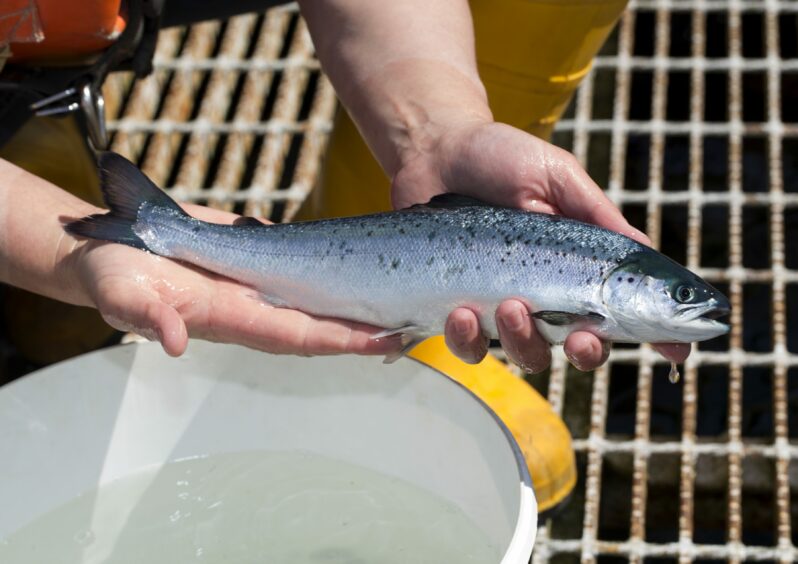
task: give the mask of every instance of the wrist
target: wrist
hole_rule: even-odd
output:
[[[392,178],[410,163],[434,154],[446,139],[462,129],[493,121],[484,87],[478,79],[442,61],[409,59],[390,63],[371,76],[362,88],[342,98],[368,144],[388,176]]]

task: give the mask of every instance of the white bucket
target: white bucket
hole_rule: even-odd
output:
[[[302,451],[340,460],[399,479],[438,496],[460,509],[499,548],[502,564],[528,563],[535,537],[537,509],[525,463],[509,431],[485,405],[461,385],[418,362],[406,359],[384,366],[381,359],[349,356],[305,358],[270,355],[238,347],[192,341],[184,357],[169,359],[156,344],[128,345],[95,352],[40,371],[0,388],[0,540],[78,495],[140,471],[190,457],[249,451]],[[260,561],[273,561],[266,554],[257,556]]]

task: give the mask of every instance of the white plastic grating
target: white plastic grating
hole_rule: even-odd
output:
[[[798,561],[798,415],[798,1],[788,0],[633,0],[556,132],[554,141],[572,150],[635,225],[649,232],[655,245],[728,293],[734,307],[731,335],[695,347],[676,386],[667,383],[668,365],[648,347],[616,347],[608,364],[590,377],[572,370],[558,351],[549,374],[530,378],[567,422],[575,438],[580,480],[569,506],[540,529],[533,562],[737,563]],[[279,220],[290,219],[315,183],[335,107],[334,94],[313,57],[311,42],[294,6],[161,33],[153,77],[133,83],[128,75],[113,75],[106,88],[113,148],[137,161],[154,180],[180,198]]]
[[[738,1],[634,1],[577,94],[571,116],[558,124],[556,140],[573,151],[631,220],[649,233],[655,245],[727,292],[734,305],[730,338],[697,346],[682,371],[683,383],[673,388],[666,382],[667,367],[648,346],[615,350],[609,362],[585,384],[585,376],[568,371],[561,356],[547,381],[549,395],[572,429],[584,482],[576,493],[578,503],[541,529],[533,562],[793,562],[798,560],[793,522],[798,515],[798,420],[788,412],[789,391],[795,391],[798,378],[798,237],[798,116],[791,104],[798,100],[798,2]],[[590,419],[581,423],[577,410],[587,408],[577,397],[590,389]]]

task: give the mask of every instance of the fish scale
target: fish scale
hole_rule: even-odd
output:
[[[711,317],[728,309],[728,300],[700,278],[656,251],[616,232],[562,217],[494,206],[458,195],[440,195],[427,204],[398,211],[365,216],[276,225],[222,225],[206,223],[188,215],[126,159],[107,152],[100,157],[102,187],[112,213],[92,216],[66,226],[70,232],[82,236],[120,242],[195,265],[238,281],[255,289],[271,304],[323,316],[348,319],[386,328],[382,335],[403,334],[409,346],[427,336],[443,333],[447,315],[457,307],[469,307],[479,316],[482,329],[491,338],[499,337],[493,313],[502,301],[515,297],[528,305],[539,331],[551,342],[562,342],[570,332],[584,328],[609,341],[654,342],[698,340],[715,336],[729,329]],[[680,303],[673,294],[686,292],[691,296]]]

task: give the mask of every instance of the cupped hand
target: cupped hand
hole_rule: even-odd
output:
[[[263,302],[252,289],[220,276],[126,246],[88,240],[76,252],[75,262],[80,279],[103,317],[111,326],[124,331],[133,331],[152,340],[158,340],[169,355],[178,356],[185,351],[189,336],[212,341],[234,343],[269,352],[305,355],[348,353],[386,355],[402,348],[399,340],[394,338],[372,339],[381,329],[363,324],[313,316],[296,310],[274,307]],[[186,206],[189,213],[201,219],[217,223],[232,223],[237,216],[201,206]]]
[[[475,120],[448,129],[424,150],[410,156],[394,176],[392,184],[392,203],[397,209],[428,200],[436,194],[454,192],[474,197],[499,205],[522,208],[531,211],[560,214],[619,232],[647,245],[651,243],[646,235],[631,226],[570,153],[518,129],[500,123]],[[496,310],[496,319],[502,345],[509,358],[529,372],[540,372],[549,366],[551,359],[550,346],[538,333],[526,305],[517,300],[507,300]],[[446,326],[446,341],[450,349],[465,362],[478,363],[487,353],[487,343],[474,312],[466,308],[459,308],[450,314]],[[578,331],[569,335],[564,345],[566,356],[579,370],[593,370],[608,359],[609,346],[590,332]],[[654,347],[669,360],[682,363],[690,352],[690,344],[659,344]]]

